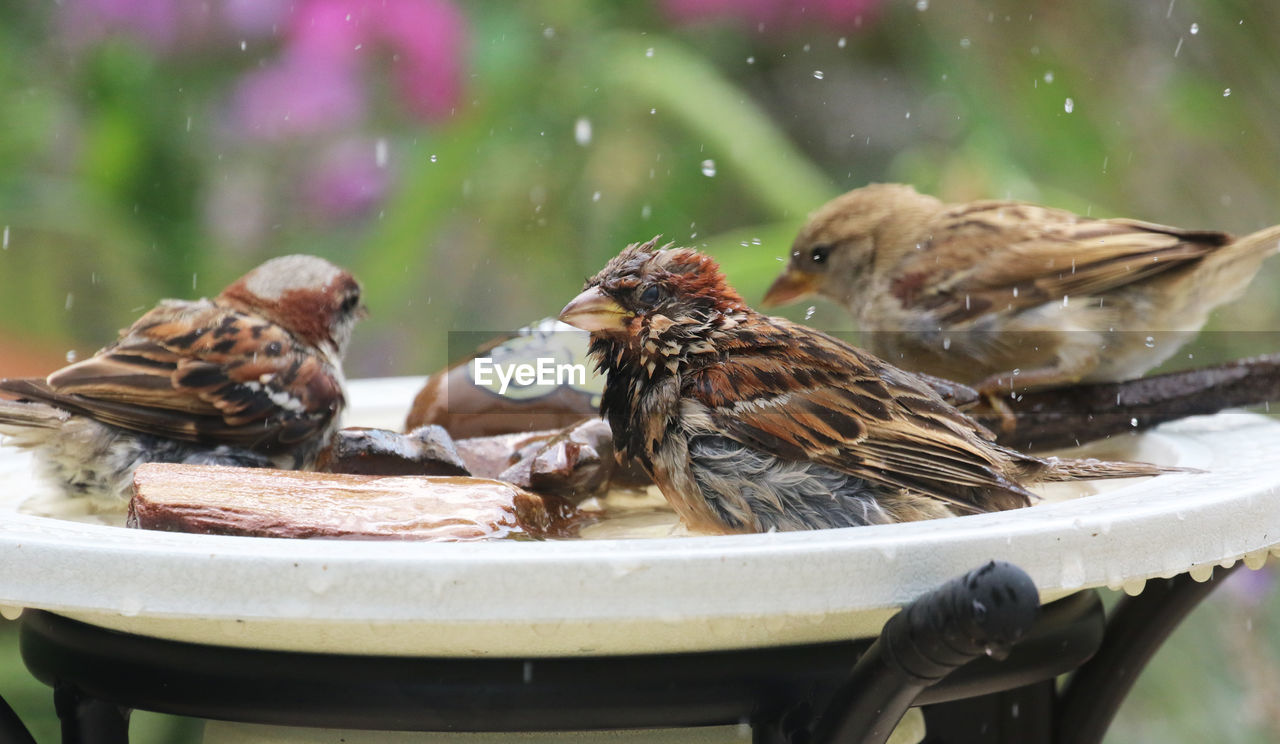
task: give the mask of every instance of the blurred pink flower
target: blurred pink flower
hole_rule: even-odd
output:
[[[386,147],[364,139],[353,139],[336,144],[323,153],[307,177],[306,198],[317,213],[331,219],[357,216],[366,212],[381,201],[389,186],[390,175],[384,161],[380,164],[379,147]]]
[[[156,50],[162,50],[172,46],[177,38],[182,14],[177,0],[74,0],[63,7],[62,18],[65,33],[74,44],[84,44],[112,34],[124,34],[132,37],[146,46]]]
[[[857,28],[881,6],[881,0],[663,0],[663,8],[669,18],[676,23],[685,24],[709,21],[725,21],[739,24],[753,31],[768,33],[809,27],[830,29],[837,32]]]
[[[406,109],[427,120],[450,116],[461,96],[466,22],[451,0],[302,0],[288,15],[279,59],[245,78],[234,99],[235,120],[245,132],[268,139],[339,128],[365,114],[361,77],[372,73],[370,61],[379,54],[390,60]]]
[[[358,120],[364,109],[363,92],[355,70],[349,66],[335,64],[328,60],[311,60],[289,57],[272,66],[252,72],[241,81],[233,102],[237,125],[244,133],[265,139],[279,139],[339,128]]]

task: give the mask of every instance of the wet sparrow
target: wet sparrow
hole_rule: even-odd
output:
[[[1056,387],[1079,382],[1108,382],[1136,378],[1167,359],[1203,325],[1210,310],[1240,294],[1266,257],[1280,248],[1280,225],[1237,239],[1225,233],[1187,230],[1126,219],[1091,219],[1060,210],[1011,201],[984,201],[952,206],[903,185],[879,184],[853,190],[817,210],[795,240],[789,265],[766,294],[763,305],[772,306],[819,293],[846,306],[867,336],[868,347],[897,365],[974,385],[989,396],[999,390]]]
[[[687,249],[656,250],[656,239],[621,251],[561,313],[561,320],[591,332],[591,354],[608,377],[600,409],[611,425],[616,451],[639,460],[688,527],[714,532],[755,532],[867,525],[1027,506],[1033,497],[1022,485],[1036,481],[1150,475],[1163,470],[1151,465],[1031,457],[990,442],[990,433],[946,402],[925,381],[816,330],[754,312],[726,282],[713,259]]]
[[[344,399],[341,362],[355,322],[364,314],[358,283],[345,271],[315,256],[295,255],[269,260],[232,284],[212,300],[165,300],[121,333],[117,340],[90,358],[57,370],[45,379],[0,380],[0,389],[20,396],[21,401],[0,400],[0,433],[7,435],[6,443],[37,450],[44,472],[69,495],[92,498],[97,509],[122,509],[130,495],[133,470],[142,462],[174,462],[302,469],[310,466],[338,426]]]

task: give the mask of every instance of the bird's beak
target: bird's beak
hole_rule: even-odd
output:
[[[767,291],[762,301],[762,307],[772,307],[789,303],[799,300],[816,292],[819,284],[819,275],[799,271],[793,268],[787,268],[773,283]]]
[[[559,320],[581,329],[593,332],[615,332],[625,330],[628,313],[619,305],[595,286],[584,291],[567,304],[560,313]]]

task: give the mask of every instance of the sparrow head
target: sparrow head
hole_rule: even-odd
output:
[[[749,310],[741,296],[730,286],[714,260],[691,249],[658,247],[659,236],[644,243],[630,245],[587,282],[584,291],[565,306],[560,315],[562,321],[591,332],[594,338],[606,338],[647,358],[660,351],[665,355],[681,355],[695,338],[725,323],[731,316]]]
[[[291,255],[271,259],[249,272],[226,288],[218,297],[218,301],[261,316],[288,330],[305,342],[320,348],[328,348],[339,360],[344,355],[356,322],[368,313],[361,301],[361,286],[348,272],[323,259],[307,255]]]
[[[892,257],[881,255],[883,247],[896,244],[892,239],[903,225],[919,225],[923,217],[941,207],[941,202],[930,196],[919,194],[910,186],[899,184],[872,184],[849,192],[829,202],[812,214],[795,239],[787,267],[769,288],[762,302],[767,307],[790,303],[818,293],[844,304],[860,293],[877,266]]]

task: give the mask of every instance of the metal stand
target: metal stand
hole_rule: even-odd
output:
[[[909,706],[923,706],[930,744],[1087,744],[1098,741],[1141,668],[1177,624],[1213,588],[1225,570],[1203,585],[1183,576],[1123,601],[1108,625],[1097,592],[1084,591],[1040,608],[1031,580],[1013,565],[992,563],[921,597],[891,619],[878,639],[708,653],[540,659],[460,659],[371,657],[235,649],[163,640],[112,631],[36,610],[22,616],[21,651],[34,676],[54,687],[64,744],[126,744],[131,709],[265,724],[404,731],[539,731],[697,726],[751,722],[757,744],[882,744]],[[0,703],[0,744],[34,744],[18,719]],[[1054,678],[1078,669],[1062,695],[1055,694]]]

